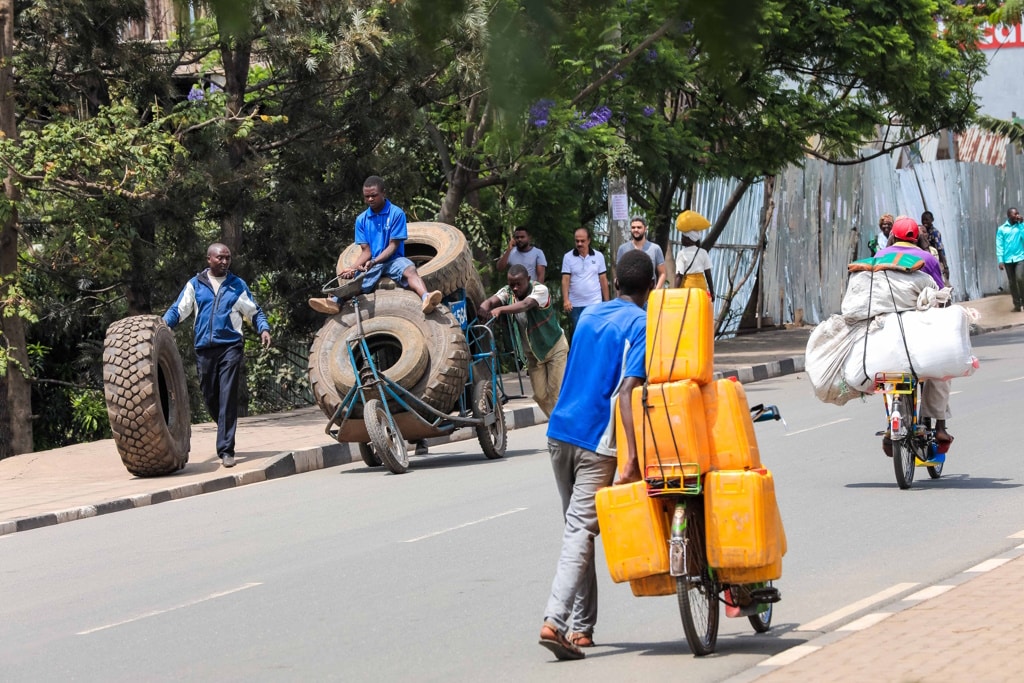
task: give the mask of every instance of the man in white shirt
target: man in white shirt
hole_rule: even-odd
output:
[[[562,286],[563,308],[569,315],[574,329],[586,306],[609,300],[609,290],[604,256],[590,248],[591,237],[588,228],[578,228],[574,235],[575,248],[564,255],[562,263]]]

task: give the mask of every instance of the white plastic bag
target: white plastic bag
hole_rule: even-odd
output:
[[[876,317],[851,348],[843,372],[846,383],[853,389],[866,393],[873,393],[875,374],[881,372],[908,372],[912,370],[922,379],[947,379],[970,375],[978,366],[977,359],[973,356],[969,336],[970,324],[976,317],[975,311],[956,305],[947,307],[887,314]]]
[[[816,326],[809,338],[805,353],[805,370],[813,386],[815,395],[821,401],[841,406],[862,393],[849,387],[844,378],[844,365],[857,341],[863,338],[868,322],[862,322],[848,325],[843,316],[836,314]]]

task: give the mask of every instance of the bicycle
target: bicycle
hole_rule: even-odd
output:
[[[719,602],[726,607],[726,616],[732,618],[746,616],[757,634],[767,632],[771,627],[773,604],[782,598],[772,581],[757,581],[749,583],[724,582],[717,575],[716,570],[709,566],[707,557],[702,476],[696,464],[660,464],[647,466],[645,473],[649,496],[663,498],[672,508],[669,544],[669,574],[676,578],[676,593],[686,640],[695,656],[704,656],[715,652],[719,623]],[[750,409],[754,423],[782,419],[776,406],[757,405]]]
[[[924,466],[932,479],[938,479],[942,473],[948,443],[940,444],[936,441],[934,431],[919,420],[920,396],[920,382],[912,372],[881,372],[874,377],[875,391],[882,393],[887,417],[888,429],[877,434],[889,439],[897,484],[902,491],[912,487],[916,467]]]
[[[457,402],[458,414],[442,413],[396,382],[389,379],[379,368],[391,364],[370,350],[359,309],[361,296],[358,278],[342,288],[325,288],[324,292],[335,295],[354,308],[356,332],[346,340],[348,360],[356,381],[345,395],[325,429],[326,433],[340,442],[357,441],[364,462],[385,465],[394,475],[408,471],[409,459],[402,431],[402,424],[418,437],[448,434],[460,427],[473,427],[484,454],[488,459],[503,458],[507,443],[507,431],[502,407],[504,402],[495,340],[490,321],[486,324],[470,323],[463,325],[471,352],[468,364],[468,381]],[[356,416],[361,405],[366,438],[348,422]],[[450,305],[464,319],[465,299]]]

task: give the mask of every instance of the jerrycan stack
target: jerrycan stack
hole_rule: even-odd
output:
[[[675,594],[675,578],[669,575],[668,544],[675,495],[704,495],[706,543],[709,564],[723,583],[753,583],[779,579],[786,541],[776,501],[772,473],[762,466],[750,411],[742,385],[734,380],[713,380],[713,307],[707,293],[695,288],[653,290],[647,304],[646,383],[632,392],[634,430],[643,481],[603,489],[597,493],[597,510],[607,563],[614,582],[629,581],[635,596]],[[624,427],[618,414],[616,428],[620,471],[627,458]]]

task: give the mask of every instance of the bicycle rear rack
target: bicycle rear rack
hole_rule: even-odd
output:
[[[646,466],[645,471],[645,479],[649,496],[686,495],[699,495],[701,491],[701,471],[698,463],[659,463]]]

